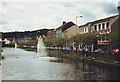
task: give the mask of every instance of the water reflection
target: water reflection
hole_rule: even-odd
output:
[[[80,80],[82,78],[84,80],[120,80],[119,77],[120,79],[120,73],[119,75],[120,71],[120,67],[118,66],[113,65],[109,65],[98,63],[92,62],[82,61],[78,59],[73,59],[75,60],[70,59],[66,58],[68,59],[63,59],[64,61],[73,65],[74,67],[75,72],[77,79],[76,77],[77,81],[79,79]],[[78,77],[82,77],[80,78]],[[82,76],[81,75],[82,73]]]
[[[4,53],[7,59],[3,60],[2,73],[3,74],[2,79],[5,80],[119,80],[120,76],[120,74],[119,76],[120,71],[119,67],[115,66],[107,65],[100,64],[92,62],[81,61],[77,59],[72,60],[70,59],[63,59],[63,63],[51,62],[49,61],[51,60],[55,60],[58,58],[50,57],[39,57],[39,58],[35,55],[38,53],[23,50],[21,49],[8,48],[4,48]]]

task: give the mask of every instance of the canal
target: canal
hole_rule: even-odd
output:
[[[50,60],[55,60],[58,58],[50,57],[37,57],[37,53],[32,51],[26,51],[22,49],[16,48],[4,48],[4,54],[6,58],[6,59],[2,61],[2,80],[119,80],[120,76],[120,68],[116,66],[105,66],[90,64],[81,62],[77,62],[77,64],[72,62],[73,63],[64,63],[54,62],[50,62]]]

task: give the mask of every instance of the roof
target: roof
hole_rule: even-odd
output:
[[[108,21],[114,18],[120,16],[118,15],[114,15],[116,16],[112,16],[105,18],[93,21],[92,24],[95,24],[96,23]]]
[[[49,31],[54,31],[56,29],[49,29]]]
[[[109,17],[97,20],[90,22],[87,23],[83,25],[79,26],[79,28],[86,26],[89,24],[93,24],[97,23],[104,22],[108,21],[114,18],[119,16],[120,15],[115,15],[110,17]]]
[[[89,26],[87,25],[92,23],[90,22],[87,23],[83,25],[79,26],[79,28],[86,26]]]
[[[64,31],[74,25],[76,25],[74,23],[70,21],[71,22],[68,22],[64,24],[57,28],[57,29],[62,28],[62,31]]]

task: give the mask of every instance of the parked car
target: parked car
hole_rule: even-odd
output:
[[[120,49],[116,48],[112,50],[112,54],[118,55],[119,54],[119,50]]]
[[[94,51],[97,53],[103,53],[101,54],[105,53],[105,51],[101,49],[98,49]]]

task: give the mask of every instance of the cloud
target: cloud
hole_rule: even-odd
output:
[[[6,2],[118,2],[120,0],[114,0],[116,1],[110,0],[1,0],[2,3],[3,1]]]
[[[49,2],[44,3],[40,2],[7,2],[3,1],[5,2],[0,3],[2,7],[0,9],[0,17],[2,21],[1,22],[0,29],[2,29],[2,31],[24,31],[35,30],[45,28],[52,28],[53,25],[56,28],[61,25],[63,21],[73,21],[75,24],[76,18],[76,16],[82,15],[83,17],[82,19],[80,18],[77,19],[79,25],[94,20],[107,16],[113,15],[116,14],[117,9],[114,8],[116,7],[115,3],[111,2],[110,3],[92,2],[68,2],[70,3],[64,2],[57,2],[53,3]],[[111,8],[112,10],[112,11],[110,10]],[[70,0],[72,1],[74,0]],[[88,0],[84,0],[86,1]],[[5,28],[7,29],[4,29]]]
[[[103,10],[104,10],[105,13],[110,14],[114,14],[118,13],[117,8],[115,5],[116,4],[110,3],[106,4],[108,5],[102,5],[104,4],[101,5]]]
[[[83,12],[80,12],[83,16],[84,17],[87,19],[92,20],[92,19],[96,19],[96,17],[92,12],[84,10]]]
[[[0,25],[6,24],[8,23],[0,19]]]

